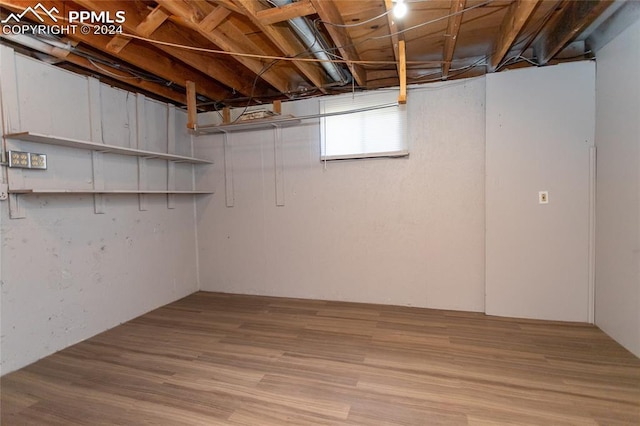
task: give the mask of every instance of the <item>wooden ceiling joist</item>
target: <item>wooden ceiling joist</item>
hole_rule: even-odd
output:
[[[611,6],[612,1],[583,0],[579,1],[565,1],[562,9],[541,32],[534,48],[537,58],[538,64],[542,65],[546,64],[567,45],[586,28],[606,9]]]
[[[59,42],[66,36],[78,45],[68,51],[63,47],[51,54],[58,66],[82,73],[101,74],[105,82],[182,103],[186,98],[182,90],[187,80],[195,83],[199,95],[230,106],[248,102],[270,102],[276,99],[307,97],[337,91],[333,79],[344,81],[325,64],[312,58],[310,50],[316,50],[317,28],[332,48],[329,57],[344,60],[359,88],[370,89],[454,79],[500,71],[507,66],[520,67],[574,60],[601,42],[600,31],[611,24],[613,12],[631,9],[636,1],[612,0],[404,0],[410,9],[405,18],[395,18],[392,12],[397,0],[369,1],[325,0],[43,0],[0,0],[7,22],[11,21],[59,26],[61,21],[37,12],[34,3],[41,3],[43,11],[58,10],[56,18],[69,19],[71,11],[89,10],[98,24],[124,11],[123,34],[83,34],[79,31],[54,37]],[[310,34],[303,34],[289,21],[306,16],[306,23],[317,16]],[[34,47],[22,46],[23,51],[52,50],[36,43]],[[623,29],[632,24],[631,13],[625,12]],[[43,37],[29,37],[41,44]]]
[[[185,104],[186,100],[185,94],[176,91],[170,88],[165,85],[152,82],[137,78],[121,70],[102,64],[98,67],[87,59],[83,57],[72,54],[65,58],[66,61],[82,68],[96,74],[104,74],[105,68],[109,73],[107,78],[119,81],[124,84],[139,89],[144,92],[148,92],[162,97],[180,104]]]
[[[516,0],[511,5],[507,13],[503,19],[499,33],[489,60],[488,69],[489,72],[494,72],[503,60],[518,36],[535,11],[541,0]]]
[[[197,32],[223,50],[229,52],[241,52],[259,54],[265,54],[244,33],[227,22],[221,23],[215,30],[210,30],[210,25],[203,25],[202,21],[211,13],[216,13],[217,8],[205,2],[190,2],[167,0],[156,1],[171,14],[179,18],[177,22]],[[259,59],[243,56],[233,56],[233,58],[248,68],[262,79],[282,93],[286,93],[290,90],[288,78],[272,70],[265,70],[265,62]],[[207,10],[196,9],[196,3]],[[219,30],[224,26],[224,31]]]
[[[118,57],[121,61],[183,87],[185,87],[187,79],[193,81],[198,85],[200,94],[214,100],[225,99],[232,96],[232,92],[221,86],[214,80],[170,57],[164,55],[151,47],[141,43],[129,43],[119,52]],[[111,40],[109,36],[93,34],[84,35],[80,30],[67,36],[71,39],[77,41],[107,54],[111,54],[107,46]],[[32,5],[31,0],[3,0],[1,5],[15,12],[19,12]],[[43,0],[39,2],[49,10],[54,7],[61,11],[71,6],[60,0]],[[43,16],[45,26],[56,24],[47,16]]]
[[[134,33],[143,37],[148,37],[164,23],[168,16],[160,7],[155,7],[135,28]],[[132,39],[117,35],[113,39],[109,44],[108,48],[115,53],[118,53]],[[83,2],[79,1],[77,2],[80,4]]]
[[[445,40],[443,52],[442,75],[442,80],[447,80],[452,61],[454,56],[455,48],[461,25],[463,15],[462,12],[464,9],[466,4],[466,0],[452,0],[449,14],[450,16],[448,22],[447,30],[445,36]]]
[[[200,21],[199,25],[203,32],[210,33],[215,30],[218,26],[224,22],[231,13],[231,11],[225,7],[220,6],[216,8],[208,14]]]
[[[268,6],[263,6],[259,3],[252,0],[235,0],[235,3],[246,12],[246,16],[258,27],[285,56],[290,57],[295,57],[308,48],[300,43],[291,30],[285,27],[268,25],[263,24],[257,16],[258,11],[270,9]],[[293,61],[294,64],[311,83],[323,92],[323,86],[327,83],[324,71],[319,63]]]
[[[214,3],[216,3],[233,12],[241,14],[244,12],[234,4],[233,0],[213,0]]]
[[[398,28],[393,18],[393,4],[392,0],[384,0],[385,5],[385,9],[387,13],[389,28],[393,50],[394,55],[394,59],[396,62],[396,68],[398,76],[398,82],[401,74],[401,69],[399,49],[399,41]]]
[[[326,29],[336,45],[342,57],[347,61],[359,61],[360,59],[351,39],[345,28],[333,25],[325,25]],[[319,0],[310,0],[322,21],[342,25],[344,24],[342,17],[336,7],[334,2]],[[357,84],[362,87],[366,87],[367,81],[366,70],[359,64],[351,64],[350,69]]]
[[[7,36],[3,35],[2,37],[10,41],[57,58],[82,69],[86,74],[103,75],[107,74],[110,81],[116,80],[126,85],[139,89],[140,91],[153,93],[166,99],[182,104],[186,103],[186,98],[184,94],[178,92],[164,85],[138,78],[126,72],[114,67],[104,64],[97,64],[84,57],[63,49],[51,46],[25,35],[17,35]],[[7,17],[3,14],[0,14],[3,20]]]
[[[183,32],[172,30],[171,26],[165,25],[161,26],[169,16],[159,7],[144,15],[145,10],[141,11],[135,7],[135,2],[126,2],[113,5],[99,0],[77,0],[78,4],[89,10],[100,11],[108,11],[114,14],[116,10],[125,10],[127,18],[123,25],[126,32],[143,37],[164,42],[186,45],[194,45],[193,39]],[[156,48],[181,61],[206,75],[215,79],[230,88],[248,96],[251,90],[243,76],[230,70],[223,62],[207,60],[207,57],[198,52],[157,44]],[[117,36],[108,43],[107,47],[112,46],[116,38],[125,38]],[[217,98],[220,100],[225,98]]]
[[[260,10],[255,13],[256,18],[264,25],[271,25],[280,22],[286,21],[295,18],[310,15],[316,13],[316,9],[310,0],[302,0],[300,1],[279,7],[273,7]]]

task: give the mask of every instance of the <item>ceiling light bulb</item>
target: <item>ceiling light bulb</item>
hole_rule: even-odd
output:
[[[393,13],[395,17],[399,19],[405,16],[407,12],[407,6],[404,2],[403,0],[398,0],[395,5],[393,9]]]

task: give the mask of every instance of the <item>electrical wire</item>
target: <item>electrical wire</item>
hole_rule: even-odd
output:
[[[261,71],[257,73],[254,79],[251,90],[250,95],[244,108],[242,112],[233,120],[232,124],[237,122],[243,114],[245,114],[254,99],[254,93],[257,85],[258,79],[272,67],[281,60],[279,59],[275,59],[269,63],[270,64],[265,65]],[[295,55],[294,57],[309,53],[311,52],[317,42],[318,46],[321,44],[318,38],[314,35],[314,43],[310,45],[307,49]]]
[[[303,57],[307,55],[314,55],[318,50],[313,50],[315,45],[322,46],[319,39],[322,33],[318,27],[318,23],[341,28],[349,28],[364,25],[388,15],[392,9],[364,21],[351,24],[338,24],[316,19],[311,26],[314,33],[314,43],[303,51],[293,56],[282,56],[255,54],[229,51],[191,46],[151,39],[133,34],[124,33],[119,35],[133,39],[141,40],[153,44],[162,45],[187,50],[232,56],[271,60],[255,76],[247,103],[243,111],[243,115],[253,101],[258,80],[276,64],[281,61],[316,62],[314,63],[327,62],[346,64],[350,69],[353,65],[371,66],[382,65],[398,65],[396,61],[347,60],[335,52],[342,49],[358,46],[372,40],[378,40],[397,36],[408,32],[467,12],[471,10],[486,6],[496,0],[487,0],[457,12],[448,14],[392,33],[368,38],[358,42],[319,50],[326,53],[332,60]],[[170,87],[173,83],[158,78],[104,59],[97,58],[78,49],[73,49],[74,53],[84,57],[89,60],[91,64],[106,74],[122,79],[139,79],[164,84]],[[484,66],[493,52],[469,65],[449,71],[455,72],[447,77],[451,78],[461,75],[478,66]],[[521,53],[504,60],[496,67],[496,71],[508,65],[524,61],[536,66],[541,66],[534,61],[521,55]],[[521,39],[513,44],[511,48],[525,43],[529,45],[533,40],[541,27],[535,24],[535,29],[518,38]],[[442,65],[446,61],[436,60],[427,61],[406,61],[406,65]],[[421,83],[441,80],[441,78],[424,80],[425,77],[437,74],[442,71],[435,71],[416,78],[411,78],[412,82]],[[132,78],[115,74],[101,67],[98,63],[131,74]],[[555,7],[550,9],[539,21],[543,25],[555,11]],[[289,92],[288,95],[303,93],[308,93],[308,91]],[[271,4],[277,6],[273,1],[265,0]],[[354,91],[356,87],[354,83],[350,89]],[[233,121],[236,122],[240,116]],[[5,3],[0,0],[0,4]]]
[[[152,39],[127,33],[123,33],[119,36],[128,37],[134,39],[148,42],[148,43],[177,48],[194,51],[232,56],[245,57],[259,59],[273,60],[295,62],[327,62],[353,64],[397,64],[397,61],[381,61],[363,60],[347,60],[343,59],[329,60],[313,58],[302,58],[294,56],[283,56],[247,53],[235,52],[184,45]],[[442,61],[407,61],[406,64],[418,65],[425,64],[442,63]],[[337,48],[331,48],[335,50]]]
[[[253,82],[249,98],[243,110],[231,123],[232,124],[236,123],[240,118],[244,114],[245,114],[254,99],[254,95],[258,80],[261,76],[265,73],[274,65],[279,61],[275,60],[264,66],[262,70],[258,73],[256,75]]]
[[[327,62],[353,64],[376,64],[380,65],[391,64],[397,64],[397,61],[372,61],[336,59],[330,60],[326,60],[314,58],[301,58],[296,56],[292,57],[234,52],[216,49],[212,49],[190,46],[150,39],[148,38],[127,33],[122,33],[121,36],[128,37],[156,44],[190,50],[224,55],[274,60],[309,62]],[[433,19],[393,33],[368,38],[360,42],[335,47],[330,49],[334,51],[338,49],[356,46],[367,42],[371,40],[375,40],[387,38],[402,34],[406,32],[456,16],[477,8],[485,6],[496,0],[485,0],[487,1],[469,7],[457,12]],[[444,61],[406,61],[407,65],[438,64],[442,64]]]
[[[393,9],[390,9],[383,13],[371,18],[364,21],[360,21],[352,24],[338,24],[320,20],[320,19],[314,20],[324,24],[340,28],[351,28],[367,24],[378,19],[386,16],[391,13]]]
[[[71,45],[70,43],[67,43],[64,48],[67,51],[88,60],[93,66],[109,76],[120,79],[143,80],[169,86],[173,83],[165,81],[167,80],[160,79],[150,74],[143,73],[115,62],[100,58]],[[30,36],[39,41],[58,48],[62,49],[60,39],[49,37],[44,37],[38,34],[29,33]],[[102,67],[98,64],[122,71],[123,72],[131,75],[132,77],[116,74]]]
[[[455,69],[449,71],[454,71],[446,77],[449,79],[458,77],[464,74],[470,70],[479,66],[486,66],[487,56],[481,58],[475,62],[467,66]],[[424,80],[423,77],[418,77],[420,78],[411,79],[413,83],[427,83],[431,82],[442,81],[442,77],[431,79]],[[437,72],[441,74],[441,71]]]
[[[375,40],[393,37],[415,29],[441,21],[459,15],[461,15],[471,10],[481,7],[485,6],[491,3],[496,0],[486,0],[485,2],[463,9],[457,12],[448,14],[444,16],[433,19],[398,31],[397,32],[385,35],[367,38],[367,39],[361,42],[352,45],[355,45],[353,46],[367,42],[370,40]]]
[[[517,46],[522,45],[524,46],[520,51],[519,55],[515,55],[515,57],[521,56],[523,51],[533,42],[544,25],[553,15],[556,11],[555,7],[551,7],[533,26],[532,24],[533,29],[519,37],[522,39],[512,44],[510,50],[514,50]],[[496,67],[495,71],[498,71],[508,64],[514,57],[506,59],[503,58],[502,62]],[[539,66],[539,64],[534,64],[535,66]]]
[[[97,64],[93,59],[87,58],[90,63],[96,68],[107,75],[111,76],[112,77],[120,79],[125,79],[138,80],[141,78],[134,76],[131,77],[120,75],[113,73]]]

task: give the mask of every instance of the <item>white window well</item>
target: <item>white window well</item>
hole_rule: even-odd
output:
[[[392,157],[405,156],[409,154],[406,133],[406,105],[399,105],[397,101],[397,91],[377,91],[333,96],[321,99],[320,103],[321,123],[320,121],[321,160],[329,160],[380,157]]]

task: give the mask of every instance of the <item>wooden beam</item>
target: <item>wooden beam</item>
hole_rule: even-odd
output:
[[[83,57],[71,54],[65,58],[66,61],[83,68],[89,70],[93,73],[102,75],[109,79],[117,80],[125,84],[170,100],[182,105],[186,105],[186,98],[185,94],[176,91],[163,84],[152,82],[139,78],[135,78],[122,70],[105,65],[100,65],[100,68],[97,67],[87,59]]]
[[[221,49],[228,52],[240,52],[260,54],[265,54],[262,50],[238,28],[228,22],[224,22],[213,31],[209,31],[202,23],[210,13],[215,13],[216,8],[205,2],[189,2],[168,0],[157,0],[157,2],[170,13],[178,17],[178,22],[202,35]],[[288,78],[276,72],[272,69],[265,71],[265,61],[253,58],[238,56],[233,56],[235,60],[241,63],[265,81],[284,94],[290,90]],[[192,10],[196,3],[201,7],[209,7],[208,13],[202,15],[201,10]]]
[[[281,100],[275,100],[273,103],[273,112],[279,115],[281,114]]]
[[[244,13],[242,9],[237,7],[234,3],[233,0],[215,0],[215,3],[225,7],[227,9],[233,12],[235,12],[239,14],[243,14]]]
[[[297,38],[289,28],[278,26],[264,25],[257,17],[257,13],[262,5],[254,0],[235,0],[235,3],[246,11],[246,14],[251,20],[285,56],[294,57],[307,49]],[[323,88],[326,82],[325,72],[321,65],[317,63],[303,62],[293,61],[293,63],[309,81],[319,89],[324,92]]]
[[[138,78],[122,70],[103,64],[97,66],[88,59],[82,56],[77,55],[67,50],[47,45],[40,48],[35,45],[29,46],[34,49],[63,60],[96,75],[102,75],[111,80],[115,80],[143,91],[153,93],[163,98],[171,100],[182,105],[186,104],[186,96],[182,93],[176,91],[164,85]],[[23,44],[14,37],[29,37],[21,35],[22,36],[1,36],[17,43]],[[3,14],[0,14],[3,20],[7,17]],[[41,43],[36,40],[32,41],[36,43]]]
[[[256,14],[256,18],[264,25],[270,25],[303,16],[314,14],[316,11],[310,0],[303,0],[280,7],[273,7],[257,11]]]
[[[149,37],[154,31],[160,27],[169,16],[159,7],[156,7],[145,17],[143,21],[139,23],[135,29],[135,33],[144,37]],[[119,53],[130,41],[132,39],[117,35],[108,45],[108,48],[115,53]]]
[[[225,124],[229,124],[231,121],[231,111],[229,107],[225,107],[223,108],[222,117],[222,123]]]
[[[225,99],[232,96],[232,92],[221,86],[212,79],[175,59],[162,54],[153,48],[142,43],[130,43],[117,55],[120,60],[133,66],[184,87],[187,79],[193,81],[198,85],[200,94],[214,100]],[[68,34],[69,38],[80,42],[111,55],[107,47],[111,39],[107,36],[92,34],[86,35],[77,30],[74,34]],[[33,5],[32,0],[2,0],[2,6],[15,12],[20,12],[25,8]],[[69,4],[61,0],[43,0],[39,2],[49,10],[54,7],[61,11],[69,9]],[[45,26],[55,24],[48,16],[43,16]],[[110,3],[96,2],[105,6]],[[121,2],[122,7],[129,2]]]
[[[137,9],[135,2],[125,2],[113,4],[98,0],[76,0],[78,4],[89,10],[100,11],[108,11],[113,14],[118,10],[126,12],[126,20],[123,24],[125,31],[132,34],[155,40],[183,45],[198,45],[192,34],[182,31],[172,23],[155,25],[159,22],[165,23],[169,15],[159,8],[154,9],[151,13],[145,16]],[[223,61],[214,61],[201,53],[174,47],[157,44],[155,47],[160,50],[195,69],[246,96],[250,95],[252,87],[246,81],[251,79],[248,69],[243,75],[228,68]],[[206,87],[200,81],[196,81],[201,91],[200,93],[205,95]],[[261,94],[261,91],[254,91],[254,94]],[[113,44],[116,39],[115,37],[109,44]],[[229,92],[227,97],[231,97],[233,93]],[[149,15],[154,15],[153,17],[148,19]],[[219,100],[225,98],[213,98]]]
[[[333,25],[324,26],[336,45],[342,57],[348,61],[359,61],[360,59],[352,40],[345,28],[338,27]],[[334,2],[322,0],[311,0],[311,1],[322,21],[334,23],[342,25],[344,23],[340,14]],[[359,64],[352,64],[350,68],[355,79],[358,85],[365,87],[367,82],[366,70]]]
[[[151,36],[166,20],[168,16],[160,7],[156,7],[145,17],[143,21],[138,24],[136,28],[137,33],[145,37]]]
[[[400,79],[401,70],[399,52],[399,41],[400,39],[397,33],[398,32],[398,28],[393,18],[393,4],[392,0],[384,0],[388,21],[391,38],[392,46],[394,54],[394,58],[396,62],[396,67],[398,79]]]
[[[229,9],[220,6],[215,9],[207,15],[200,21],[199,25],[202,31],[207,33],[211,33],[213,31],[221,24],[226,20],[231,13]]]
[[[534,50],[536,53],[538,64],[543,65],[547,63],[567,45],[578,36],[593,22],[593,20],[612,4],[612,1],[583,0],[579,1],[565,1],[563,8],[541,32],[535,45]]]
[[[516,0],[509,8],[502,22],[500,31],[494,44],[488,67],[489,72],[494,72],[500,64],[522,30],[540,3],[540,0]]]
[[[193,130],[197,130],[197,118],[196,87],[195,83],[191,81],[187,81],[186,87],[187,91],[187,128]]]
[[[445,40],[443,54],[442,75],[442,79],[446,81],[451,66],[451,62],[454,56],[455,48],[459,32],[463,14],[461,13],[464,9],[466,4],[466,0],[452,0],[449,13],[450,17],[449,17],[447,30],[445,36]]]
[[[127,37],[119,35],[115,35],[107,45],[107,49],[112,53],[117,54],[127,45],[128,45],[131,39]]]
[[[407,100],[407,90],[406,67],[406,62],[405,41],[400,39],[399,44],[399,54],[400,70],[399,74],[400,84],[400,90],[398,100],[399,104],[406,104]]]

